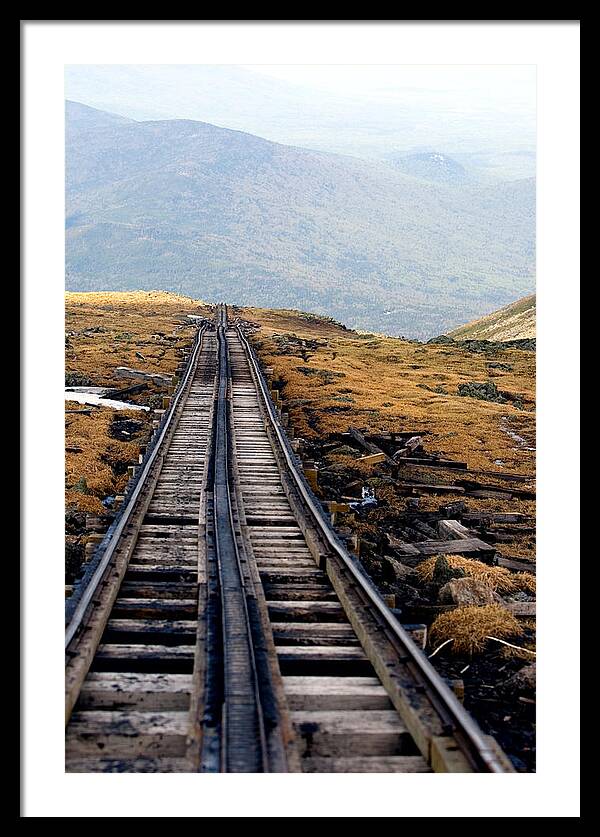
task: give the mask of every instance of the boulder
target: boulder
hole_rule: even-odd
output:
[[[528,694],[535,693],[536,687],[536,662],[526,665],[506,680],[502,685],[502,691],[508,694]]]
[[[403,581],[415,576],[416,574],[415,570],[405,565],[396,559],[386,556],[385,561],[385,568],[384,572],[386,577],[398,581]]]
[[[454,604],[463,606],[472,605],[485,605],[501,603],[502,601],[501,597],[487,585],[480,580],[469,577],[451,579],[439,591],[439,601],[443,604]]]

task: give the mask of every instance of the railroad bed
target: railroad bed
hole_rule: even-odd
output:
[[[513,772],[510,763],[492,739],[482,733],[388,609],[336,536],[302,476],[301,466],[288,444],[254,355],[241,330],[227,322],[225,307],[218,307],[215,326],[204,326],[164,425],[118,524],[105,540],[96,563],[84,578],[68,617],[66,671],[67,696],[66,771],[81,772]]]

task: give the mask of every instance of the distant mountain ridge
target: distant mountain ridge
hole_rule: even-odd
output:
[[[463,165],[447,155],[433,151],[399,156],[395,155],[390,161],[391,165],[398,170],[410,175],[437,182],[454,184],[467,182],[471,177]]]
[[[282,145],[249,134],[191,120],[133,121],[68,101],[66,113],[66,283],[69,290],[165,289],[214,301],[225,299],[235,304],[294,308],[330,315],[355,327],[422,338],[441,332],[530,290],[534,282],[535,181],[530,179],[484,187],[466,186],[460,189],[441,183],[426,182],[391,169],[388,165]]]
[[[535,339],[536,335],[536,295],[534,294],[510,304],[495,312],[465,325],[450,332],[449,335],[455,339],[476,339],[496,341]]]

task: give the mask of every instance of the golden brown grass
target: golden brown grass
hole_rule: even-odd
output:
[[[524,448],[535,447],[535,353],[527,351],[497,347],[495,354],[473,353],[452,345],[421,344],[377,335],[360,335],[331,322],[294,311],[247,308],[234,311],[261,326],[252,338],[264,365],[274,367],[274,379],[282,382],[282,395],[295,435],[310,440],[320,440],[332,433],[345,432],[351,424],[374,432],[390,430],[429,431],[424,438],[426,450],[445,458],[466,460],[470,469],[517,473],[535,477],[535,451]],[[457,395],[459,383],[491,381],[500,389],[522,396],[524,409],[517,409],[512,403],[498,404]],[[535,501],[467,498],[470,511],[518,512],[535,517]],[[407,467],[398,472],[400,477],[425,482],[449,482],[467,475],[440,469]],[[518,536],[513,543],[501,544],[504,556],[534,560],[535,548],[532,535]],[[403,511],[406,499],[391,487],[377,490],[391,506]],[[442,502],[456,498],[424,495],[420,499],[421,510],[436,510]],[[308,375],[299,367],[336,373],[342,376]],[[493,485],[497,478],[476,475],[476,480]],[[360,477],[366,478],[373,473],[361,472],[355,462],[349,462]],[[297,346],[297,340],[316,341],[317,346]],[[296,342],[286,348],[280,335],[291,337]],[[512,366],[510,370],[489,367],[496,362]],[[527,443],[515,441],[507,431],[520,435]],[[435,392],[441,386],[446,392]]]
[[[211,316],[211,310],[201,302],[161,291],[118,293],[66,293],[65,298],[65,372],[88,376],[94,386],[126,387],[137,382],[115,376],[115,367],[126,366],[152,373],[174,374],[179,358],[176,349],[189,345],[195,332],[195,327],[186,315]],[[133,443],[111,438],[109,430],[115,411],[102,407],[88,415],[65,414],[65,439],[67,448],[81,448],[80,452],[67,450],[65,458],[65,505],[86,512],[98,514],[103,511],[101,498],[123,492],[128,480],[126,466],[137,462],[140,444],[145,442],[150,433],[150,414],[119,412],[119,418],[129,417],[143,422],[144,428]],[[130,399],[139,401],[161,390],[151,388],[148,392]],[[82,409],[82,405],[66,402],[66,409]]]
[[[139,451],[139,443],[121,441],[111,438],[109,430],[115,412],[108,409],[101,409],[89,415],[78,416],[74,414],[66,415],[66,434],[68,448],[81,448],[80,451],[67,451],[65,458],[65,475],[66,507],[73,507],[86,512],[98,514],[104,511],[100,499],[108,495],[114,495],[123,491],[128,479],[126,466],[137,462]],[[120,417],[129,417],[139,419],[140,413],[124,411],[119,413]],[[112,465],[122,464],[125,474],[116,477]],[[77,405],[70,404],[71,408],[75,409]]]
[[[186,317],[187,313],[201,316],[210,315],[209,307],[198,301],[161,291],[121,293],[65,293],[65,371],[88,375],[96,386],[127,387],[128,381],[115,375],[115,367],[126,366],[151,373],[173,374],[178,361],[176,349],[190,343],[195,331],[194,325]],[[103,330],[93,332],[94,327]]]
[[[494,356],[469,352],[454,346],[418,344],[396,338],[357,334],[325,320],[307,319],[296,312],[247,308],[238,310],[241,316],[262,326],[254,340],[262,359],[284,383],[283,393],[289,404],[290,419],[298,436],[316,438],[334,432],[344,432],[350,423],[382,431],[394,429],[428,430],[427,449],[449,458],[467,459],[470,468],[519,472],[534,475],[535,454],[506,435],[507,427],[532,443],[535,437],[535,353],[515,349],[499,349]],[[458,384],[473,381],[485,382],[492,379],[498,388],[523,397],[524,411],[509,403],[499,404],[458,396]],[[276,336],[288,333],[301,339],[318,340],[322,345],[307,350],[307,360],[299,352],[281,355]],[[340,373],[343,377],[306,376],[298,367]],[[511,364],[512,370],[493,369],[487,365],[493,362]],[[336,401],[341,396],[351,398],[352,402]],[[435,392],[435,387],[442,387],[446,392]],[[298,399],[305,403],[293,404]]]
[[[474,578],[482,582],[499,594],[508,594],[523,590],[535,593],[535,576],[529,573],[513,573],[504,567],[491,566],[475,559],[471,559],[458,555],[445,555],[448,563],[452,569],[462,570],[466,576]],[[417,566],[416,571],[423,583],[433,581],[437,555],[427,559]]]
[[[492,636],[507,641],[518,639],[523,633],[523,629],[517,619],[500,605],[460,607],[438,616],[430,628],[429,641],[432,648],[438,648],[442,643],[452,640],[448,645],[449,651],[454,654],[466,654],[470,655],[482,652],[490,641],[488,637]]]

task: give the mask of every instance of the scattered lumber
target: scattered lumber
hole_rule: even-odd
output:
[[[508,602],[504,605],[514,616],[521,617],[535,617],[536,613],[536,601],[530,601],[526,602]]]
[[[381,463],[387,460],[388,458],[386,454],[382,452],[360,456],[358,460],[360,462],[367,465],[372,465]]]
[[[455,520],[448,519],[438,521],[438,530],[439,534],[443,540],[457,540],[469,538],[471,534],[468,528]]]
[[[466,491],[467,496],[482,499],[512,499],[513,495],[511,493],[499,491],[487,490],[474,490],[472,491]]]
[[[423,451],[423,442],[422,437],[417,435],[418,436],[413,436],[405,440],[402,447],[394,451],[392,458],[397,462],[400,458],[403,462],[404,459],[420,451]]]
[[[412,489],[426,493],[445,493],[464,494],[465,490],[462,486],[450,485],[411,482],[405,481],[401,481],[396,483],[397,487],[407,489]]]
[[[402,605],[399,609],[403,620],[419,621],[429,625],[441,614],[449,612],[460,606],[455,604],[438,605],[434,605],[412,604],[414,605]],[[506,602],[502,605],[515,616],[520,617],[535,617],[536,613],[536,601],[530,602]]]
[[[536,477],[522,474],[515,474],[504,472],[480,470],[473,470],[468,473],[478,476],[487,476],[507,481],[524,482],[536,481]]]
[[[468,471],[468,466],[466,462],[452,460],[432,458],[422,457],[413,457],[408,456],[399,458],[398,464],[416,467],[433,467],[459,470],[464,471]]]
[[[392,461],[390,457],[379,447],[373,443],[369,442],[361,432],[357,428],[350,426],[347,433],[362,447],[372,456],[377,456],[382,457],[375,461],[377,462],[388,461]],[[363,461],[369,457],[361,457]]]
[[[156,373],[149,373],[126,367],[116,367],[115,374],[119,377],[139,379],[147,380],[160,385],[168,384],[169,386],[172,382],[172,376]]]
[[[462,520],[467,523],[476,523],[482,521],[493,523],[520,523],[532,518],[522,513],[493,513],[485,511],[474,511],[465,513],[461,515]],[[446,506],[443,510],[446,510],[450,507]]]
[[[494,547],[477,538],[464,538],[455,540],[429,540],[409,544],[403,543],[393,548],[408,566],[414,566],[429,556],[445,554],[456,554],[474,557],[488,563],[492,563],[496,551]]]
[[[136,394],[143,391],[147,390],[149,385],[146,383],[143,383],[124,388],[114,388],[106,391],[103,397],[105,398],[123,400],[123,397]]]
[[[466,507],[464,500],[457,500],[440,507],[439,512],[447,518],[451,518],[453,515],[457,515],[463,518],[467,518],[464,514]]]
[[[456,484],[464,487],[466,491],[471,492],[479,491],[492,492],[498,492],[503,494],[508,493],[513,496],[525,499],[535,499],[536,495],[535,491],[498,485],[478,482],[473,480],[462,479],[456,481]]]
[[[413,437],[419,437],[431,434],[429,430],[419,430],[417,431],[400,431],[377,433],[366,434],[367,438],[372,440],[395,443],[399,440],[404,440]]]
[[[536,567],[535,563],[507,558],[500,556],[497,559],[497,565],[503,567],[516,571],[525,572],[536,573]]]

